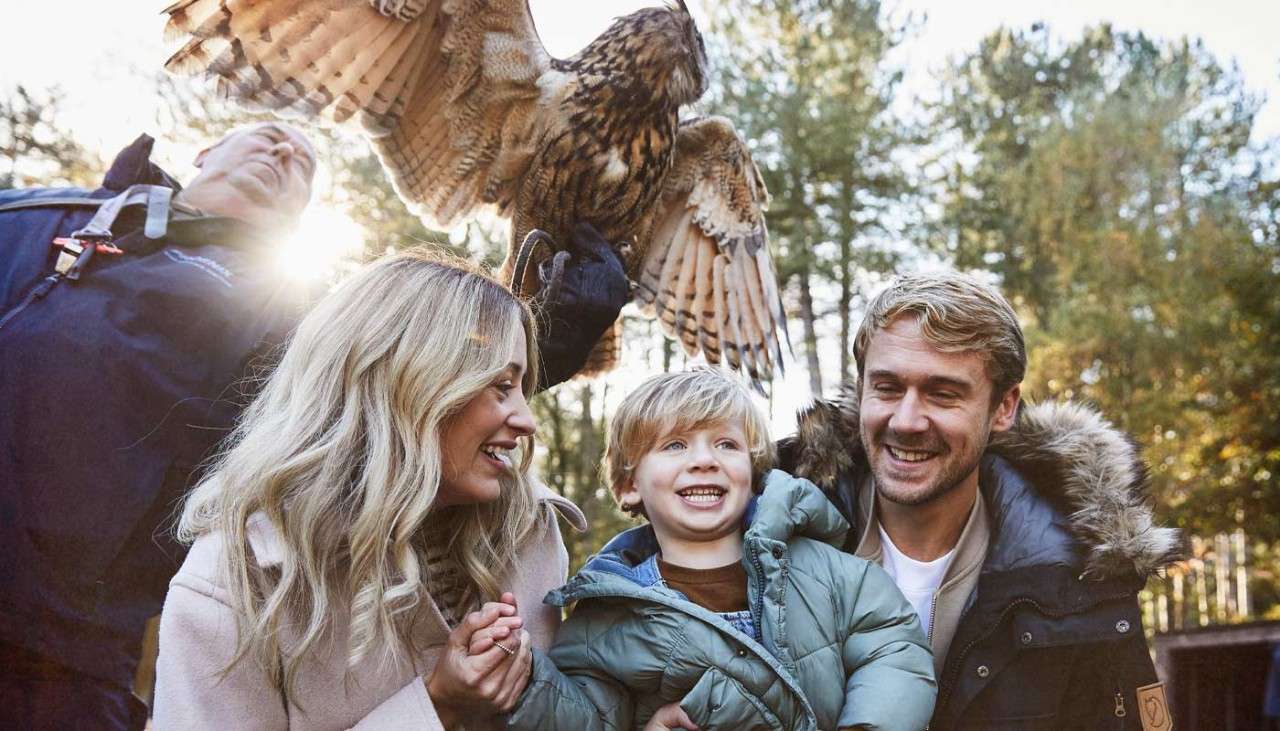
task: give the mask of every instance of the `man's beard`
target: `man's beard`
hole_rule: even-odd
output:
[[[968,441],[962,453],[953,453],[951,446],[932,430],[924,434],[902,435],[888,429],[886,424],[874,437],[863,432],[861,439],[875,482],[878,495],[896,504],[909,507],[924,505],[945,495],[960,486],[978,465],[989,439],[989,428],[982,438]],[[886,439],[900,449],[916,449],[936,453],[931,459],[940,461],[941,471],[922,489],[906,491],[898,489],[898,482],[888,474],[888,467],[883,464],[883,460],[888,459]]]

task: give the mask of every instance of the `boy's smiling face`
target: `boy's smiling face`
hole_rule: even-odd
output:
[[[669,546],[739,540],[740,523],[752,494],[752,463],[745,431],[739,420],[727,420],[684,431],[666,433],[644,454],[635,468],[631,483],[621,490],[620,498],[624,505],[642,503],[665,555],[672,552]]]

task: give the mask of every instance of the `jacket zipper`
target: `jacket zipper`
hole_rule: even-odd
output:
[[[56,272],[47,276],[30,291],[27,296],[0,319],[0,330],[31,304],[47,295],[50,290],[63,278],[61,273]]]
[[[1008,615],[1019,605],[1031,605],[1037,612],[1049,617],[1059,618],[1075,614],[1103,603],[1128,596],[1128,591],[1100,598],[1095,602],[1070,612],[1054,612],[1046,610],[1034,600],[1027,598],[1017,599],[1007,605],[991,628],[981,636],[970,641],[963,649],[954,664],[950,663],[951,672],[944,678],[945,682],[941,685],[937,703],[935,708],[942,709],[948,700],[965,659],[972,649],[993,635],[998,628],[1002,626]]]
[[[935,591],[932,596],[930,614],[930,625],[926,639],[931,651],[932,651],[932,639],[936,622],[936,608],[938,601],[938,591]]]
[[[756,606],[753,610],[753,625],[759,641],[763,644],[763,627],[760,626],[763,620],[763,599],[764,589],[761,578],[764,574],[763,569],[758,557],[758,547],[752,546],[750,552],[751,561],[756,575]]]

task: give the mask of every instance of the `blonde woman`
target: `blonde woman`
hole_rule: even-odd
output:
[[[581,512],[527,475],[534,421],[526,402],[538,368],[531,312],[505,289],[467,264],[407,253],[372,264],[326,298],[303,320],[277,367],[245,415],[228,447],[184,504],[178,535],[193,547],[170,587],[161,622],[155,724],[158,729],[286,729],[488,727],[491,715],[510,709],[529,678],[530,646],[549,646],[559,615],[540,599],[565,579],[567,559],[552,507],[581,527]],[[486,651],[468,655],[470,636],[483,627]]]

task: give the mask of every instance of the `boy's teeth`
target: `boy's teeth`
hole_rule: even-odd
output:
[[[678,494],[685,499],[697,502],[713,502],[721,498],[725,492],[724,490],[708,487],[710,488],[691,488],[678,491]]]

